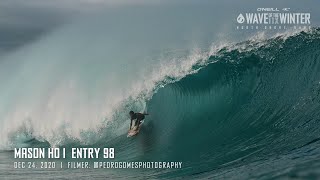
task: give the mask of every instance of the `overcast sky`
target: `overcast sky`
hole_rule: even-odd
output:
[[[319,1],[315,1],[281,0],[262,1],[244,0],[234,2],[230,0],[224,1],[220,0],[216,1],[204,0],[196,1],[188,0],[182,1],[176,0],[174,1],[154,0],[73,0],[0,0],[0,52],[14,49],[24,44],[34,41],[39,37],[63,25],[71,22],[75,19],[83,17],[89,16],[100,11],[117,11],[117,9],[123,9],[132,7],[132,6],[145,8],[152,7],[157,9],[157,6],[166,7],[172,6],[169,11],[172,12],[176,11],[180,16],[180,20],[184,20],[182,15],[190,16],[194,15],[200,17],[197,19],[205,19],[209,24],[224,18],[227,19],[227,23],[231,22],[234,15],[247,9],[251,10],[258,7],[289,7],[300,11],[311,12],[313,25],[319,25],[320,12],[318,8],[320,5]],[[206,11],[209,12],[210,10],[218,12],[213,16],[204,14],[201,18],[199,14]],[[163,14],[167,13],[165,8],[163,8]],[[185,6],[187,9],[180,8]],[[212,28],[217,27],[212,25]]]
[[[101,9],[112,8],[122,6],[145,4],[153,4],[158,2],[154,0],[147,1],[139,0],[134,2],[127,0],[57,0],[53,1],[49,0],[0,0],[0,52],[16,48],[24,44],[32,41],[47,32],[49,32],[62,25],[71,21],[75,18],[91,14]]]

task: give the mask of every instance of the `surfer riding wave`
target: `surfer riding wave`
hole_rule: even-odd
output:
[[[140,122],[145,119],[145,115],[150,115],[146,113],[135,113],[132,111],[129,112],[129,113],[131,120],[130,126],[129,130],[131,130],[133,121],[134,120],[136,119],[134,127],[140,127],[138,126],[142,123]]]

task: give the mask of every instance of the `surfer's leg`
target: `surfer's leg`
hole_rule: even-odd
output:
[[[140,120],[138,118],[135,122],[135,126],[138,126],[140,124]]]
[[[141,123],[142,119],[137,119],[135,125],[137,128]]]
[[[138,121],[137,126],[137,127],[143,122],[140,122],[146,118],[143,116],[141,118],[137,119],[137,123]]]

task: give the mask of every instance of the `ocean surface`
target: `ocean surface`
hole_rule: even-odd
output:
[[[72,66],[73,61],[68,62],[63,68],[55,61],[34,69],[28,69],[28,62],[20,69],[20,73],[0,90],[1,100],[8,103],[2,103],[1,112],[3,124],[0,158],[0,179],[65,179],[93,179],[97,178],[144,179],[276,179],[320,179],[320,29],[312,30],[280,35],[264,39],[251,39],[237,43],[231,43],[213,47],[208,51],[199,50],[191,53],[178,52],[170,53],[171,61],[163,61],[151,71],[120,77],[117,73],[129,74],[141,66],[139,62],[110,65],[107,72],[100,64],[101,59],[97,58],[96,64],[87,64],[83,61],[80,68]],[[116,161],[181,161],[183,164],[181,169],[33,169],[13,169],[13,162],[18,160],[13,158],[13,150],[17,147],[58,147],[70,149],[72,147],[114,147],[116,151]],[[131,138],[126,137],[129,124],[128,114],[130,110],[149,113],[138,136]],[[61,71],[66,77],[63,82],[58,81],[61,76],[47,82],[41,77],[35,75],[32,81],[27,79],[37,69],[41,73],[46,72],[49,78]],[[20,57],[31,59],[37,55],[29,55],[26,50],[17,55],[6,57],[8,59]],[[13,62],[8,60],[2,65],[9,67]],[[69,158],[56,160],[57,163],[69,161]],[[67,68],[72,69],[72,73],[65,74]],[[86,160],[89,161],[105,161],[104,159]],[[8,74],[3,68],[0,74]],[[35,49],[41,50],[40,46],[35,45]],[[113,68],[119,70],[111,74]],[[106,76],[106,84],[101,83]],[[41,103],[34,100],[41,98]],[[55,47],[59,52],[64,50]]]

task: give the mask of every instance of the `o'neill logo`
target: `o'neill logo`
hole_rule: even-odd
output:
[[[237,22],[241,24],[244,23],[245,19],[243,15],[242,14],[239,14],[238,18],[237,16]]]
[[[283,8],[280,10],[277,8],[257,8],[257,12],[251,12],[241,13],[237,16],[236,20],[238,24],[241,24],[241,26],[238,25],[236,29],[286,29],[287,27],[300,28],[298,29],[307,28],[311,28],[311,14],[306,12],[289,12],[291,8]]]

